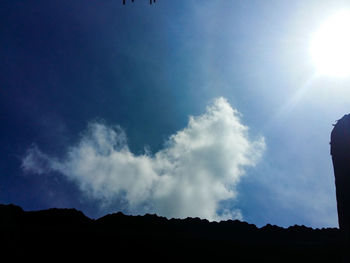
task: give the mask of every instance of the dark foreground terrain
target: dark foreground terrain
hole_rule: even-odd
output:
[[[13,259],[35,259],[49,262],[59,260],[90,260],[100,262],[119,262],[142,261],[159,262],[201,260],[237,262],[346,262],[343,257],[345,247],[341,241],[339,230],[335,228],[321,229],[314,229],[303,226],[294,226],[286,229],[270,225],[260,228],[248,223],[237,221],[210,222],[196,218],[180,219],[168,219],[154,215],[136,216],[128,216],[121,213],[111,214],[95,220],[88,218],[81,212],[74,209],[53,209],[38,211],[25,212],[20,207],[12,205],[0,205],[0,247],[2,255],[9,256]]]

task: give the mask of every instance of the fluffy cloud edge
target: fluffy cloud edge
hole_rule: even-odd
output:
[[[231,107],[225,98],[220,97],[215,99],[207,108],[205,113],[199,116],[190,116],[187,126],[169,137],[163,148],[153,155],[146,153],[137,156],[131,152],[128,146],[126,133],[118,126],[113,127],[97,122],[90,123],[87,130],[81,138],[78,143],[69,147],[63,159],[59,160],[44,153],[35,145],[28,149],[22,161],[22,168],[25,172],[42,175],[46,173],[57,172],[78,185],[81,192],[104,205],[113,208],[113,201],[122,199],[127,205],[128,212],[135,214],[150,212],[171,218],[199,217],[217,221],[229,219],[243,219],[242,215],[238,208],[230,209],[221,206],[222,201],[234,200],[238,194],[236,188],[247,167],[256,165],[261,158],[265,148],[265,142],[263,136],[251,141],[248,132],[249,128],[241,123],[239,112]]]

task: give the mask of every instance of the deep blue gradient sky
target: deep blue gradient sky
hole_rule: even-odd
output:
[[[350,78],[334,78],[316,75],[310,58],[309,47],[311,35],[327,17],[340,10],[350,8],[345,1],[266,1],[161,0],[150,6],[148,1],[140,0],[124,5],[118,0],[92,1],[46,0],[30,1],[4,0],[0,5],[0,180],[0,203],[15,203],[28,210],[56,207],[75,207],[91,217],[101,216],[106,212],[97,201],[84,197],[77,185],[57,173],[33,174],[24,172],[21,165],[28,149],[35,145],[47,155],[62,159],[69,147],[77,143],[90,122],[101,122],[107,125],[119,125],[125,131],[130,149],[135,155],[143,154],[145,146],[152,154],[160,150],[169,136],[186,127],[190,115],[197,116],[203,114],[214,98],[224,97],[232,107],[240,112],[242,123],[249,127],[250,138],[265,137],[266,148],[260,161],[253,167],[248,167],[237,188],[238,196],[225,205],[241,211],[244,220],[261,226],[268,223],[284,226],[303,224],[314,227],[337,226],[334,180],[329,149],[329,138],[333,123],[349,111]],[[112,211],[126,210],[122,200],[115,200]]]

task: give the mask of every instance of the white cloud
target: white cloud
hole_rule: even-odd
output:
[[[203,115],[195,117],[190,117],[187,127],[170,136],[163,149],[152,155],[148,153],[141,155],[135,155],[129,150],[125,134],[121,128],[108,126],[100,123],[91,123],[79,143],[69,148],[64,159],[60,160],[50,157],[43,153],[35,146],[29,149],[22,161],[23,171],[40,174],[53,171],[58,172],[77,184],[83,193],[93,198],[105,202],[112,202],[117,199],[123,199],[127,204],[129,212],[140,214],[146,212],[154,212],[162,216],[184,218],[189,216],[218,220],[241,217],[239,210],[227,210],[219,204],[223,201],[236,198],[236,187],[244,173],[244,168],[248,166],[254,166],[260,158],[265,148],[264,138],[253,141],[248,138],[248,128],[241,123],[238,112],[232,108],[224,98],[216,98]]]

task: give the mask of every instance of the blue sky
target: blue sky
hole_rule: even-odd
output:
[[[0,164],[0,203],[16,203],[27,210],[55,207],[75,207],[92,218],[120,210],[132,214],[152,212],[171,217],[198,216],[214,220],[237,218],[262,226],[268,223],[284,226],[299,224],[315,227],[337,226],[335,191],[329,143],[332,124],[349,111],[349,77],[338,78],[317,75],[310,56],[310,43],[313,34],[331,14],[350,8],[346,1],[231,1],[160,0],[150,6],[147,0],[122,5],[120,1],[13,1],[3,1],[0,11],[0,74],[1,78],[0,117],[2,124],[0,132],[1,157]]]

